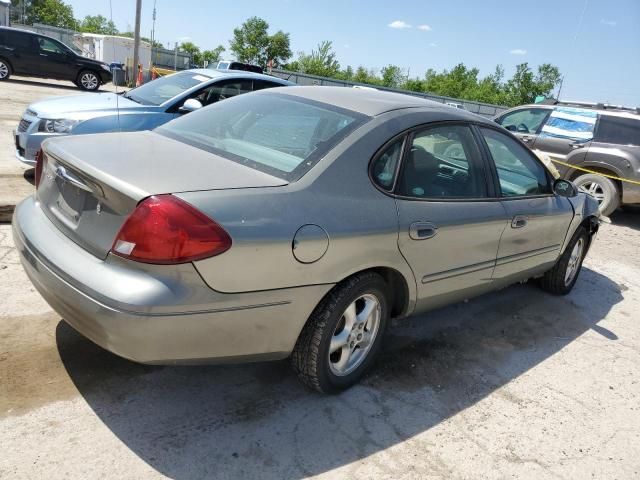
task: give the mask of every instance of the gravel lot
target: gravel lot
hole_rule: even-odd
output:
[[[615,213],[612,224],[603,226],[575,288],[568,297],[553,297],[527,283],[402,322],[390,331],[383,356],[362,384],[340,395],[328,397],[309,392],[298,383],[285,362],[232,366],[190,367],[153,367],[131,363],[102,350],[72,330],[46,305],[24,275],[12,242],[10,225],[0,225],[0,478],[204,478],[432,478],[592,478],[621,479],[640,478],[640,331],[640,211]],[[17,82],[0,85],[1,114],[0,165],[10,165],[11,139],[5,125],[14,125],[28,102],[53,92],[67,94],[75,91]]]

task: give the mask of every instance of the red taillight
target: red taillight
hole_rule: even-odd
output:
[[[221,254],[231,247],[231,238],[223,228],[210,218],[187,203],[172,195],[159,195],[149,197],[140,203],[122,226],[112,246],[112,252],[122,257],[141,262],[159,264],[175,264],[193,261]]]
[[[39,149],[35,157],[36,164],[35,165],[35,184],[36,190],[40,183],[41,178],[43,169],[44,157],[43,150]]]

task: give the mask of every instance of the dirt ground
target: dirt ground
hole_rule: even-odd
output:
[[[134,364],[102,350],[67,326],[45,303],[26,278],[13,245],[10,225],[0,225],[0,478],[99,478],[146,479],[243,478],[448,479],[452,478],[609,479],[640,478],[640,336],[640,211],[614,213],[611,224],[603,226],[573,292],[565,297],[549,296],[530,282],[401,322],[390,330],[383,354],[364,382],[339,396],[321,396],[300,386],[286,362],[206,367],[157,367]],[[6,154],[6,132],[0,134],[0,155]],[[6,101],[6,90],[0,90],[0,101]]]

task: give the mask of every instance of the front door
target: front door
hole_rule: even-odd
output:
[[[38,74],[49,78],[66,79],[74,79],[76,71],[73,66],[73,60],[69,51],[67,50],[59,43],[47,38],[38,36],[36,41],[37,43],[39,62],[39,69]]]
[[[552,177],[538,158],[511,137],[495,129],[482,127],[480,131],[485,140],[493,161],[500,190],[501,202],[508,216],[508,225],[501,238],[496,265],[493,275],[493,279],[504,279],[511,276],[527,277],[527,273],[553,264],[558,256],[573,216],[573,209],[568,199],[552,194]]]
[[[422,311],[475,295],[490,289],[500,237],[507,224],[504,209],[500,202],[489,200],[487,180],[481,152],[470,127],[463,124],[440,124],[410,134],[396,188],[399,223],[399,248],[415,274],[418,293],[416,311]]]

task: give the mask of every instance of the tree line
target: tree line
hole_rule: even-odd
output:
[[[481,77],[478,68],[470,68],[462,63],[439,72],[429,68],[422,77],[412,77],[399,66],[390,64],[378,70],[363,67],[341,66],[331,41],[322,41],[310,53],[298,52],[295,59],[290,47],[290,34],[281,30],[270,34],[268,22],[258,17],[251,17],[233,31],[233,36],[229,43],[229,50],[238,61],[326,77],[378,86],[390,87],[500,105],[512,106],[533,102],[537,96],[550,96],[561,80],[559,69],[551,64],[542,64],[534,70],[526,63],[518,64],[512,77],[507,79],[502,65],[497,65],[493,73]],[[15,14],[25,13],[24,19],[28,24],[39,23],[86,32],[134,37],[132,32],[119,32],[114,23],[101,15],[89,15],[80,20],[75,19],[72,7],[61,0],[11,0]],[[219,60],[227,49],[222,45],[205,51],[191,41],[184,41],[177,47],[192,56],[194,66],[203,66]],[[162,47],[162,43],[154,42],[154,47]]]

